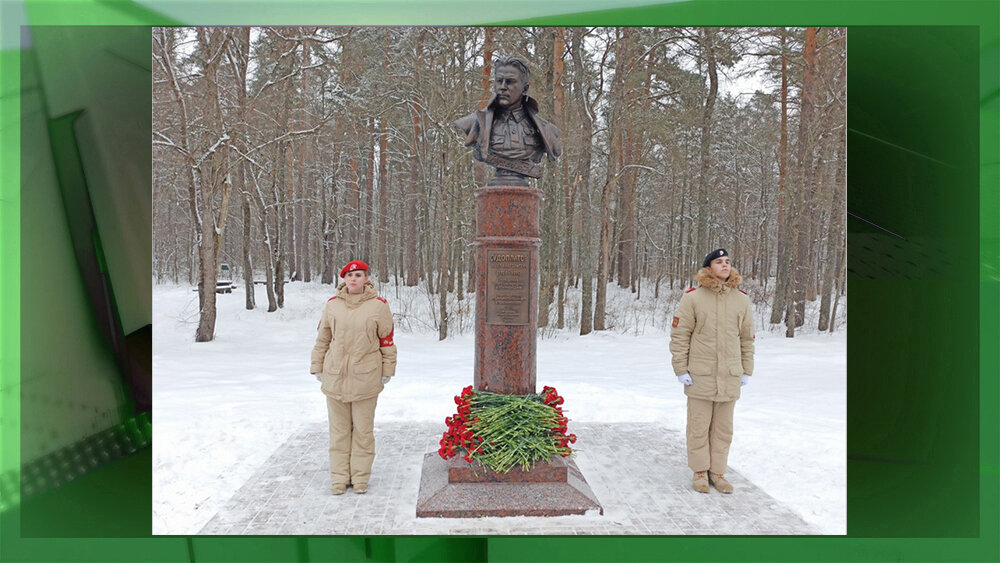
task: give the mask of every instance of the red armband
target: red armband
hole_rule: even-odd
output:
[[[385,337],[380,339],[380,347],[386,347],[394,345],[393,339],[394,329]]]

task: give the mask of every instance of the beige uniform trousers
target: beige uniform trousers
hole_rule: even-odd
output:
[[[708,470],[713,473],[722,474],[726,473],[728,454],[733,435],[733,414],[736,401],[718,402],[688,397],[687,410],[687,443],[688,461],[690,469],[695,472]]]
[[[339,484],[368,485],[375,453],[374,428],[374,418],[377,396],[363,400],[345,403],[327,396],[330,444],[329,449],[331,484]]]

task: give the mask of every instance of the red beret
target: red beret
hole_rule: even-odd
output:
[[[353,260],[344,266],[340,273],[340,277],[343,278],[348,272],[358,270],[362,270],[369,271],[370,269],[368,265],[364,261],[358,260]]]

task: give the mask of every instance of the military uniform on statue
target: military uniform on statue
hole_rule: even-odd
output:
[[[473,148],[473,158],[496,168],[496,176],[490,184],[527,185],[524,177],[541,178],[543,171],[540,162],[544,154],[551,163],[562,153],[559,138],[561,133],[558,127],[538,116],[538,102],[528,95],[528,71],[524,62],[516,57],[507,57],[496,60],[495,91],[484,108],[463,117],[454,122],[453,126],[465,135],[465,145]]]

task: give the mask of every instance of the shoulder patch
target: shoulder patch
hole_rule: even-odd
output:
[[[689,293],[694,291],[698,288],[695,287],[693,287],[685,291],[685,293]]]
[[[387,304],[387,300],[384,297],[380,296],[376,296],[376,299],[382,302]]]
[[[337,296],[336,295],[332,297],[328,300],[328,302],[333,300],[337,299]]]
[[[743,291],[742,289],[738,289],[739,292],[745,295],[748,295],[747,292]]]

